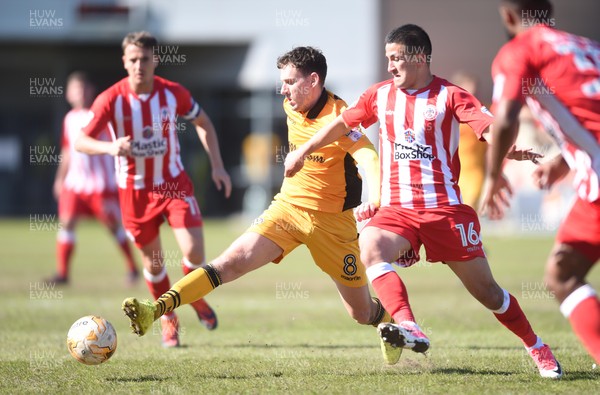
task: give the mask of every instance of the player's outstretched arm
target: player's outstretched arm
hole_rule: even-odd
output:
[[[337,140],[343,135],[348,132],[351,128],[346,125],[341,115],[339,115],[335,120],[323,128],[309,139],[306,143],[297,148],[295,151],[291,151],[286,157],[284,165],[285,165],[285,177],[291,177],[301,170],[304,164],[304,158],[316,150],[325,146]]]
[[[213,181],[220,192],[223,188],[227,199],[230,196],[232,188],[231,180],[229,175],[225,169],[220,152],[219,144],[216,132],[213,123],[203,109],[200,114],[193,122],[201,142],[203,145],[208,155],[211,164]]]
[[[566,176],[571,171],[565,159],[560,154],[552,159],[538,166],[532,174],[533,179],[536,186],[541,189],[549,189]]]
[[[368,201],[364,202],[353,211],[358,222],[371,218],[375,214],[379,208],[381,199],[380,164],[378,155],[373,146],[370,144],[351,153],[352,156],[356,161],[364,170],[368,188]]]
[[[130,141],[131,137],[129,136],[119,138],[111,142],[98,140],[83,133],[80,133],[79,137],[75,141],[74,146],[77,151],[90,155],[97,155],[108,154],[114,156],[127,156],[131,155],[131,146]]]
[[[480,209],[480,213],[487,216],[491,219],[501,219],[508,204],[508,199],[512,193],[510,186],[502,174],[502,167],[504,159],[514,145],[518,131],[518,118],[522,105],[521,101],[515,100],[502,99],[498,103],[494,123],[491,129],[491,139],[487,154],[486,184]]]

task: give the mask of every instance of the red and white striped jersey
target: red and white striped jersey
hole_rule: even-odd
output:
[[[109,155],[89,155],[79,152],[74,149],[74,142],[84,126],[86,126],[92,116],[90,110],[86,109],[74,109],[67,113],[63,121],[62,144],[62,150],[69,150],[69,160],[68,167],[63,186],[77,193],[86,194],[109,192],[113,192],[117,190],[115,178],[115,160]],[[110,141],[110,137],[106,128],[99,133],[97,138],[106,141]]]
[[[460,161],[458,155],[459,123],[468,123],[480,139],[483,132],[493,121],[493,115],[471,94],[443,79],[434,76],[432,82],[424,88],[415,91],[396,88],[391,79],[372,86],[362,94],[357,103],[341,114],[347,126],[354,127],[362,124],[365,128],[379,120],[379,151],[381,167],[381,207],[399,205],[403,207],[415,209],[432,208],[461,204],[462,200],[458,184],[460,169]]]
[[[174,179],[184,170],[180,155],[180,148],[177,132],[177,117],[181,116],[187,120],[193,120],[201,114],[201,108],[194,100],[188,90],[177,83],[155,76],[152,94],[138,95],[131,90],[127,78],[121,80],[99,95],[92,106],[93,117],[83,131],[94,138],[108,122],[113,140],[130,135],[132,156],[117,156],[117,181],[119,188],[145,189]]]
[[[575,170],[574,184],[579,198],[592,202],[599,199],[600,155],[600,44],[588,39],[541,25],[532,28],[518,35],[501,48],[492,65],[492,76],[494,80],[494,103],[502,99],[513,100],[525,100],[535,116],[552,136],[560,147],[564,158],[571,168]]]

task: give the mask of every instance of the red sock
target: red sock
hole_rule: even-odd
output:
[[[581,341],[589,353],[597,363],[600,363],[600,301],[595,294],[584,299],[576,305],[569,316],[569,320],[574,331]]]
[[[505,299],[507,294],[509,298],[509,303],[507,309],[502,313],[494,313],[495,317],[508,329],[516,335],[522,340],[526,347],[533,347],[537,342],[537,336],[533,330],[527,318],[521,308],[515,297],[505,291]]]
[[[138,271],[135,263],[131,249],[129,243],[125,240],[123,241],[119,241],[119,245],[122,251],[126,258],[126,263],[129,271],[132,272],[136,272]]]
[[[69,268],[71,259],[75,246],[74,242],[70,241],[64,241],[58,240],[56,245],[57,257],[57,269],[58,275],[64,278],[68,278]]]
[[[148,288],[153,296],[155,301],[163,294],[170,290],[170,283],[168,275],[165,268],[163,268],[163,272],[157,275],[151,275],[148,271],[144,269],[144,275]]]
[[[395,271],[390,271],[372,280],[372,285],[381,302],[384,307],[390,314],[396,322],[409,321],[415,321],[409,302],[408,295],[405,285]]]
[[[184,274],[184,276],[190,273],[196,269],[188,268],[190,267],[186,266],[182,261],[182,270]]]

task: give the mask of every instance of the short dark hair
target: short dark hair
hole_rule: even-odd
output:
[[[123,52],[125,52],[125,48],[129,45],[132,44],[139,47],[147,49],[151,49],[159,45],[157,39],[148,32],[144,31],[140,31],[138,32],[132,32],[127,34],[123,40],[122,45]]]
[[[313,72],[317,73],[323,85],[327,74],[327,66],[326,59],[321,50],[308,46],[302,46],[300,47],[296,47],[289,51],[278,57],[277,62],[277,68],[281,69],[287,65],[290,64],[300,71],[305,76],[310,74]]]
[[[418,26],[413,24],[407,24],[394,29],[388,33],[385,39],[385,44],[392,44],[392,43],[405,45],[406,52],[414,55],[423,54],[425,55],[427,63],[429,63],[431,58],[432,48],[431,42],[429,37],[425,30]]]
[[[512,7],[521,14],[522,19],[530,19],[535,15],[534,11],[540,11],[544,14],[544,18],[546,19],[551,17],[553,12],[553,7],[552,3],[548,0],[501,0],[501,2],[506,4]]]

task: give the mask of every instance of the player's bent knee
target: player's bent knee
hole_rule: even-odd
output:
[[[493,282],[495,283],[483,284],[483,282],[474,295],[477,300],[483,305],[487,308],[491,310],[496,310],[502,307],[504,300],[504,292],[497,283]]]
[[[372,240],[366,240],[366,238],[359,238],[360,258],[365,267],[369,267],[373,265],[381,262],[378,251],[377,243]]]
[[[545,283],[549,290],[555,294],[559,300],[563,300],[568,295],[576,288],[581,285],[584,280],[584,275],[578,269],[580,265],[579,256],[571,250],[562,246],[555,248],[546,265],[544,277]]]

